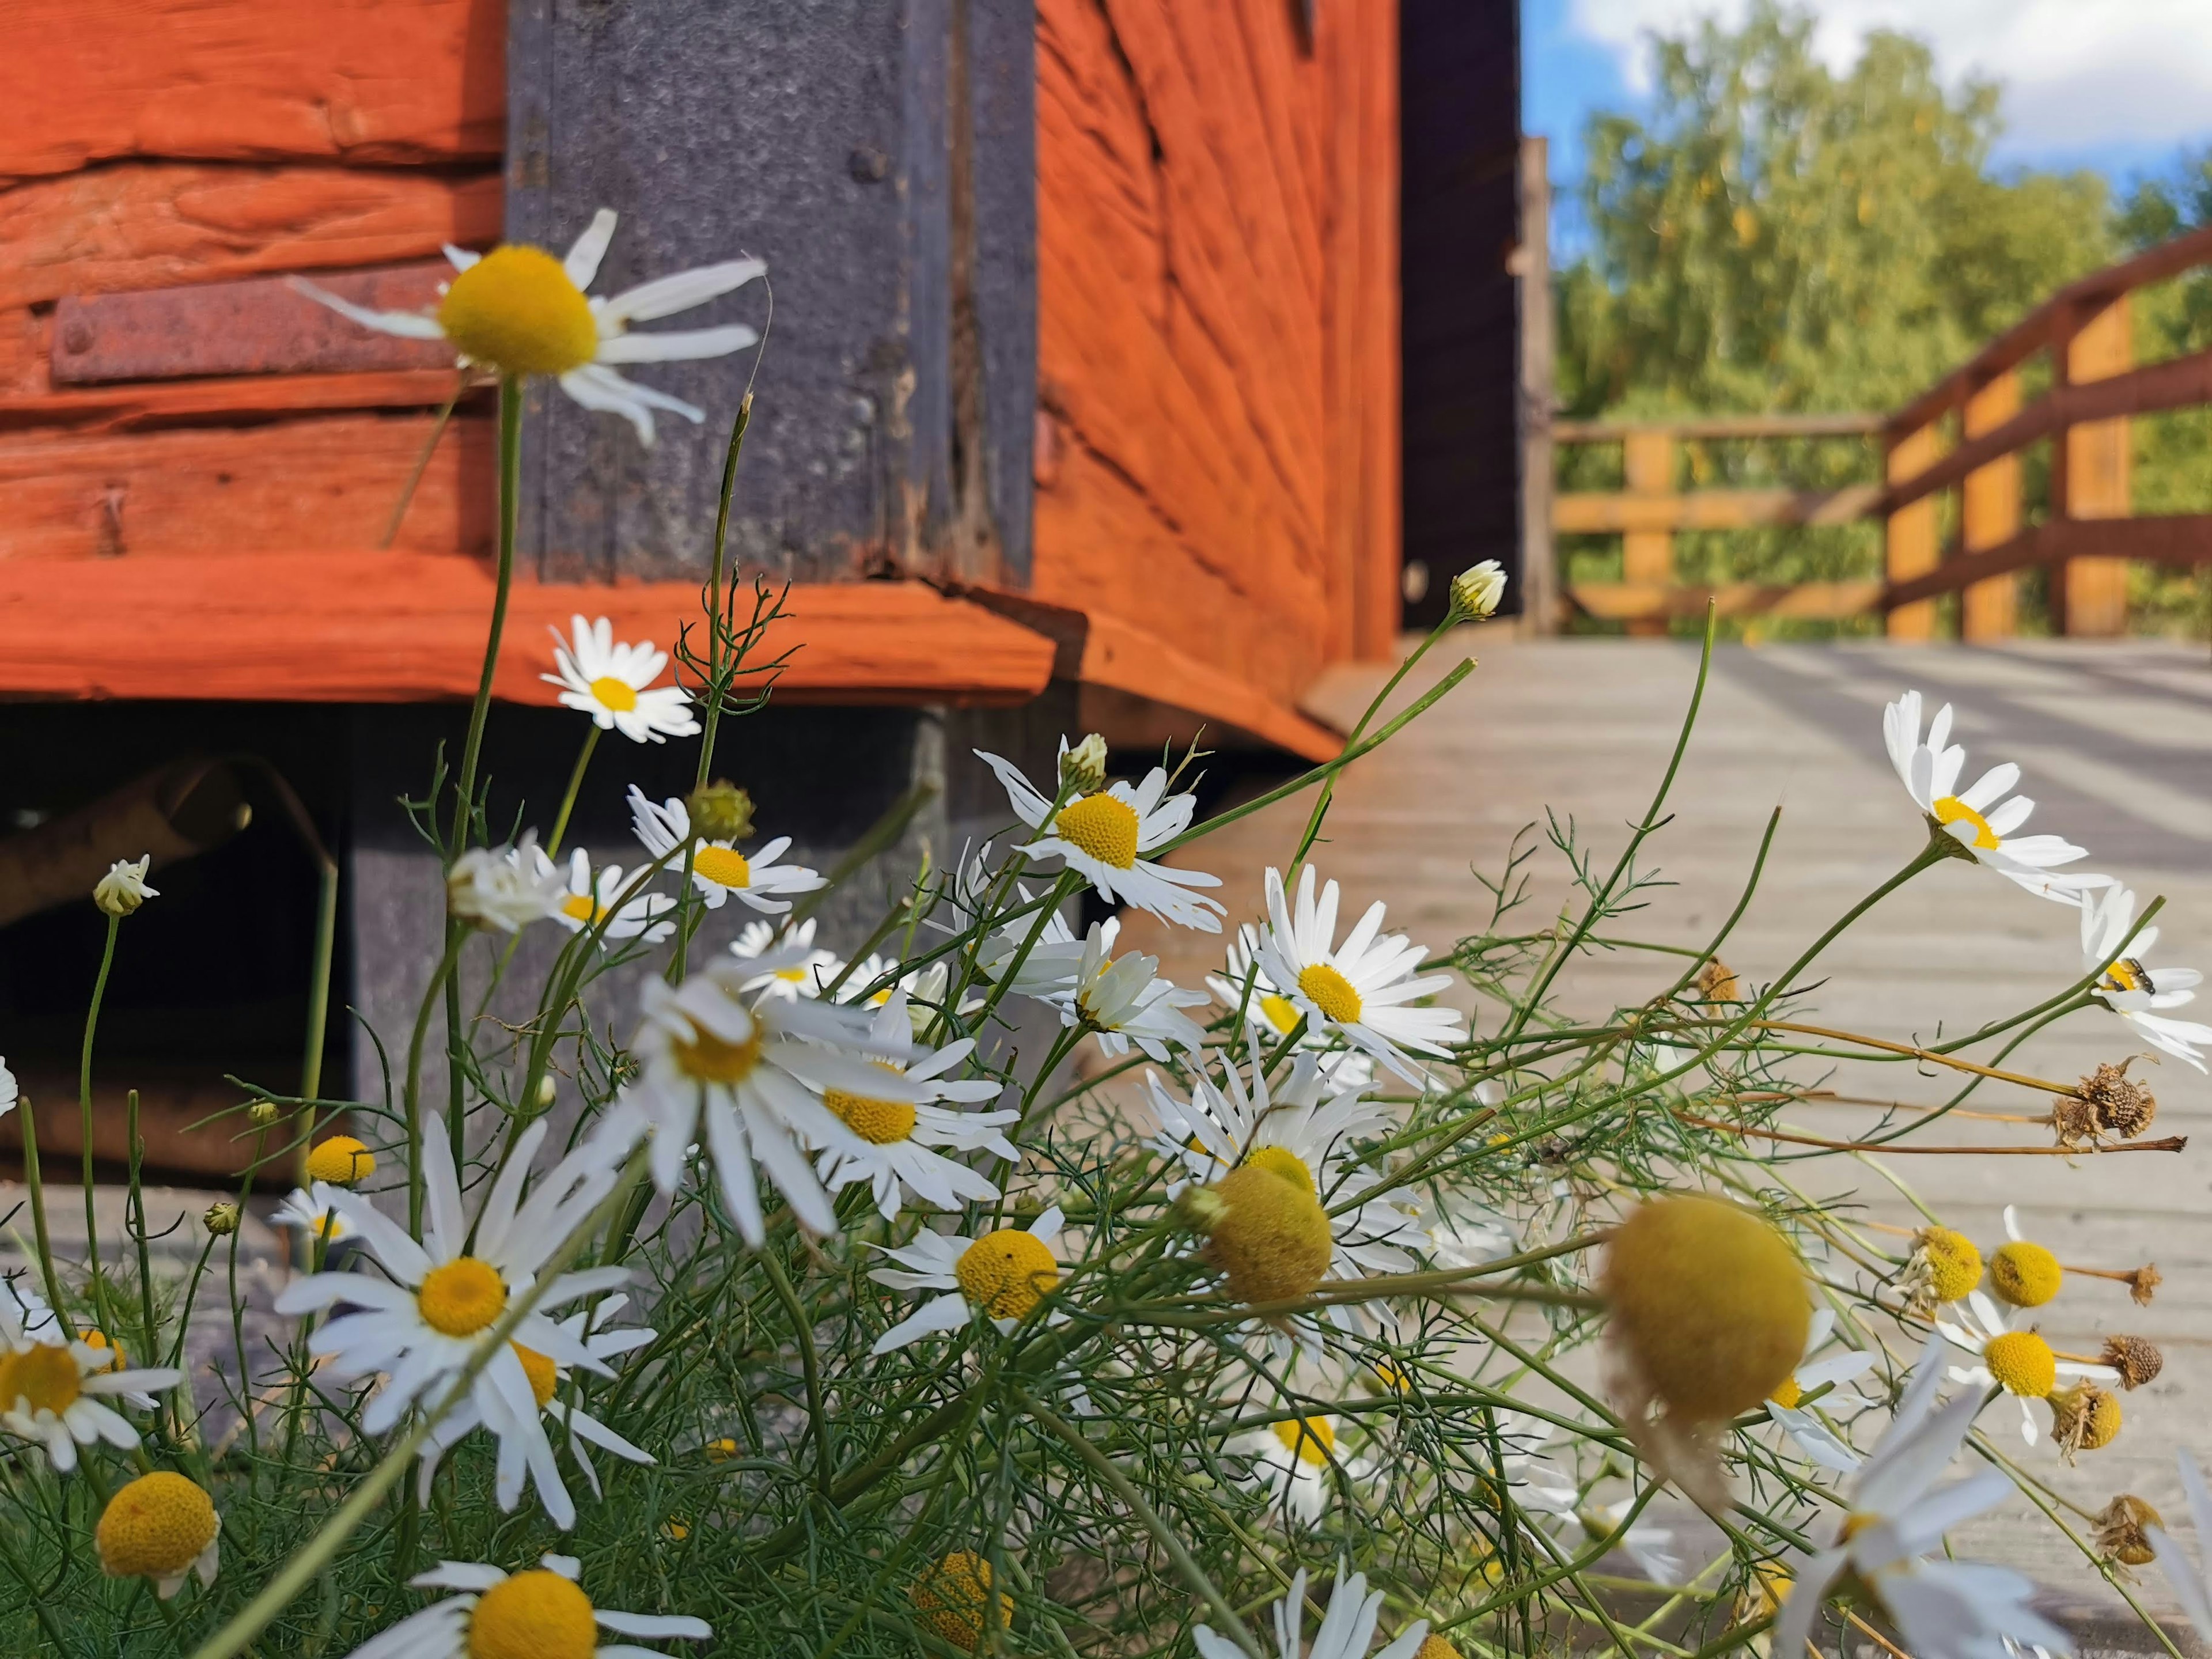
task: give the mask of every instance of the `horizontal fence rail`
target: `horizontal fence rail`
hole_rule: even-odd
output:
[[[1553,421],[1547,434],[1551,447],[1620,446],[1625,488],[1613,491],[1561,491],[1550,497],[1552,533],[1620,535],[1624,574],[1615,583],[1559,583],[1564,606],[1648,634],[1716,605],[1722,614],[1840,620],[1880,613],[1892,637],[1933,638],[1936,599],[1958,593],[1961,638],[2000,638],[2015,631],[2019,571],[2048,568],[2054,625],[2070,635],[2110,635],[2125,629],[2128,563],[2212,564],[2212,514],[2132,515],[2130,422],[2134,416],[2212,404],[2212,349],[2138,368],[2134,362],[2130,297],[2136,290],[2212,263],[2212,228],[2205,228],[2070,284],[1895,413],[1780,413],[1644,420]],[[1692,586],[1676,580],[1673,539],[1677,532],[1838,525],[1875,520],[1885,526],[1882,580]],[[1826,490],[1676,487],[1681,445],[1705,441],[1867,441],[1879,442],[1881,481]],[[2031,526],[2022,495],[2022,451],[2051,444],[2049,515]],[[2019,370],[2039,352],[2049,354],[2051,388],[2023,404]],[[1956,536],[1945,545],[1941,501],[1957,490]]]

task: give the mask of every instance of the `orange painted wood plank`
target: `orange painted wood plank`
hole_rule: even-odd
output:
[[[1175,648],[1152,632],[1105,612],[1090,612],[1079,676],[1084,683],[1109,686],[1231,725],[1307,758],[1318,761],[1333,758],[1344,747],[1341,737],[1296,710],[1256,690],[1249,683]]]
[[[32,305],[70,294],[149,288],[259,273],[387,263],[435,254],[445,242],[484,246],[496,240],[503,219],[503,185],[496,170],[454,175],[422,170],[374,170],[331,166],[251,167],[128,161],[0,190],[0,308]]]
[[[398,553],[350,552],[0,564],[0,692],[70,698],[209,698],[391,702],[465,698],[474,695],[495,589],[489,566],[474,559]],[[1051,673],[1054,647],[1046,637],[976,605],[907,581],[795,586],[765,651],[798,647],[777,695],[837,702],[1021,702],[1042,692]],[[566,629],[572,613],[611,617],[619,636],[672,646],[680,622],[699,617],[700,592],[690,584],[519,584],[514,592],[495,690],[504,701],[550,705],[555,690],[537,678],[553,667],[548,627]]]
[[[497,158],[504,145],[505,7],[501,0],[15,0],[8,13],[8,48],[0,57],[0,177],[58,173],[117,158],[267,159],[341,158],[357,162],[416,162]]]
[[[45,427],[84,432],[115,432],[214,420],[295,416],[310,412],[438,407],[451,395],[458,378],[453,370],[398,370],[352,374],[251,376],[0,394],[0,434]],[[487,389],[470,392],[472,401],[488,396]]]
[[[16,432],[0,437],[0,566],[128,556],[134,569],[169,559],[270,549],[360,549],[374,545],[432,428],[432,416],[340,415],[282,420],[252,427],[188,427],[133,433]],[[401,546],[444,553],[486,551],[493,534],[491,434],[485,416],[459,416],[431,459],[401,531]]]

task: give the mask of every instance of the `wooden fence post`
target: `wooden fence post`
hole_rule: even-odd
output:
[[[2053,517],[2080,520],[2129,517],[2131,513],[2130,422],[2124,416],[2068,427],[2054,447]],[[2082,557],[2056,564],[2050,583],[2054,626],[2069,636],[2113,636],[2125,632],[2129,568],[2124,558]],[[2125,373],[2133,367],[2130,305],[2124,294],[2106,307],[2076,325],[2052,356],[2060,383],[2070,386]]]
[[[1998,545],[2017,534],[2021,526],[2021,469],[2017,455],[2007,455],[1969,473],[1961,484],[1961,550],[1969,554]],[[1967,641],[2004,638],[2016,632],[2016,575],[2009,573],[1969,585],[1961,593],[1960,636]],[[1971,439],[2000,426],[2021,409],[2020,386],[2016,372],[2008,371],[1992,377],[1968,398],[1963,414],[1963,437]]]
[[[1625,489],[1631,496],[1672,496],[1674,493],[1675,445],[1672,434],[1663,431],[1631,431],[1624,440]],[[1670,530],[1629,530],[1624,532],[1623,582],[1665,588],[1674,582],[1673,538]],[[1662,613],[1630,620],[1626,629],[1631,635],[1664,636],[1668,631],[1668,617]]]
[[[1553,529],[1555,466],[1552,426],[1555,400],[1555,351],[1548,258],[1549,192],[1547,138],[1533,135],[1523,139],[1521,154],[1521,225],[1518,258],[1521,391],[1519,404],[1522,459],[1521,609],[1525,629],[1540,635],[1557,632],[1560,619],[1559,582]]]
[[[1886,574],[1893,584],[1933,570],[1941,558],[1936,496],[1932,494],[1889,514],[1885,521]],[[1933,422],[1887,441],[1885,471],[1887,481],[1894,483],[1911,478],[1931,465],[1938,457],[1938,428]],[[1931,599],[1899,606],[1887,613],[1886,631],[1892,639],[1924,641],[1935,637],[1935,605]]]

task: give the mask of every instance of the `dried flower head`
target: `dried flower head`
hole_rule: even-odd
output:
[[[2094,1540],[2101,1553],[2128,1568],[2148,1565],[2156,1554],[2146,1533],[2148,1527],[2164,1528],[2164,1519],[2157,1510],[2141,1498],[2124,1493],[2115,1496],[2094,1518]]]
[[[1742,1000],[1738,976],[1720,958],[1714,957],[1707,960],[1699,969],[1697,982],[1701,1000],[1708,1003],[1737,1002]]]
[[[2156,1098],[2148,1088],[2129,1079],[2127,1073],[2133,1056],[2117,1066],[2101,1062],[2094,1073],[2081,1079],[2073,1094],[2054,1102],[2052,1121],[2062,1145],[2076,1146],[2107,1136],[2127,1140],[2142,1135],[2154,1121],[2157,1109]]]
[[[2069,1464],[2079,1451],[2101,1449],[2118,1436],[2123,1424],[2123,1412],[2116,1394],[2086,1378],[2069,1388],[2054,1390],[2047,1397],[2053,1413],[2054,1437]]]
[[[2119,1372],[2124,1387],[2131,1389],[2154,1381],[2163,1368],[2163,1352],[2148,1338],[2129,1335],[2114,1335],[2106,1337],[2101,1358],[2102,1363]]]
[[[2131,1298],[2139,1305],[2148,1305],[2153,1301],[2156,1289],[2162,1281],[2162,1276],[2155,1263],[2147,1263],[2124,1276],[2130,1286]]]

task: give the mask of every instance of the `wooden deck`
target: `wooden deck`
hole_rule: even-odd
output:
[[[1956,704],[1971,767],[2016,759],[2038,806],[2033,827],[2060,831],[2092,849],[2091,865],[2167,900],[2158,962],[2212,966],[2212,666],[2203,650],[2139,641],[1972,649],[1888,646],[1723,648],[1653,863],[1670,880],[1628,933],[1702,943],[1739,893],[1767,811],[1779,804],[1784,817],[1767,878],[1725,958],[1753,981],[1779,971],[1802,945],[1915,852],[1923,832],[1881,746],[1881,705],[1907,686]],[[1669,641],[1516,641],[1502,629],[1462,631],[1439,663],[1475,651],[1480,670],[1398,740],[1352,769],[1339,792],[1318,866],[1346,884],[1348,915],[1378,896],[1390,904],[1389,923],[1437,949],[1482,925],[1488,906],[1468,867],[1496,872],[1515,834],[1552,806],[1609,860],[1646,804],[1692,686],[1695,652]],[[2132,1490],[2181,1522],[2173,1447],[2212,1450],[2200,1413],[2212,1404],[2212,1215],[2207,1206],[2209,1088],[2186,1066],[2171,1061],[2146,1072],[2160,1098],[2159,1128],[2197,1138],[2187,1153],[2087,1158],[1897,1157],[1889,1161],[1937,1211],[1990,1249],[2002,1240],[2001,1206],[2013,1200],[2065,1263],[2122,1268],[2155,1259],[2167,1281],[2151,1307],[2136,1308],[2120,1285],[2072,1279],[2044,1327],[2059,1349],[2094,1352],[2104,1333],[2146,1334],[2166,1347],[2165,1375],[2124,1398],[2127,1425],[2115,1445],[2066,1469],[2046,1442],[2027,1462],[2086,1508]],[[1979,868],[1947,861],[1879,908],[1832,951],[1814,1006],[1836,1025],[1895,1040],[1923,1037],[2037,1002],[2079,975],[2077,912],[2031,897]],[[1303,822],[1304,804],[1258,814],[1193,849],[1193,862],[1223,874],[1231,915],[1257,914],[1264,866],[1285,859]],[[2042,1526],[2018,1517],[1960,1532],[1959,1547],[2013,1560],[2071,1601],[2120,1608],[2116,1596]],[[2117,1018],[2093,1010],[2036,1038],[2013,1063],[2061,1080],[2139,1048]],[[1649,958],[1597,963],[1567,994],[1593,1012],[1647,995],[1659,981]],[[1194,984],[1215,953],[1198,935],[1144,929],[1145,949],[1164,949],[1171,977]],[[1353,720],[1382,678],[1365,670],[1330,682],[1314,712],[1336,722]],[[1942,1098],[1936,1081],[1887,1066],[1866,1079],[1914,1102]],[[2039,1140],[2027,1126],[1960,1125],[1940,1139]],[[1892,1191],[1862,1188],[1872,1219],[1912,1219]],[[1539,922],[1562,891],[1556,857],[1528,914]],[[1855,1115],[1836,1108],[1797,1119],[1820,1133],[1849,1128]],[[2008,1407],[1983,1419],[2008,1450],[2022,1450]],[[2044,1110],[2042,1099],[2018,1091],[1976,1102],[1989,1109]],[[1815,1168],[1832,1188],[1845,1171],[1826,1160]],[[2167,1607],[2163,1585],[2145,1582],[2149,1600]]]

